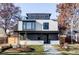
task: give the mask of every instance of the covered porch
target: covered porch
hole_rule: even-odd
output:
[[[58,31],[16,31],[19,35],[19,39],[21,44],[25,43],[29,45],[31,43],[35,43],[36,45],[47,44],[52,44],[53,42],[54,40],[54,42],[58,40]]]

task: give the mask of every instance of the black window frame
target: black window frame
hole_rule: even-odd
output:
[[[48,30],[49,28],[49,22],[44,22],[43,25],[43,29]]]

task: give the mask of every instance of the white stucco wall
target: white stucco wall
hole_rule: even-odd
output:
[[[57,21],[49,20],[36,20],[36,30],[49,31],[58,31],[58,22]],[[43,29],[43,24],[44,22],[48,22],[49,24],[49,29],[47,30]]]
[[[57,21],[49,20],[36,20],[36,31],[58,31],[58,22]],[[49,24],[49,29],[47,30],[43,29],[43,24],[44,22],[48,22]],[[22,29],[23,22],[21,21],[19,21],[18,24],[18,30],[21,31]]]

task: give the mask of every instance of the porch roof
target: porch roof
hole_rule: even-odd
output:
[[[50,34],[54,34],[54,33],[58,34],[60,32],[56,31],[14,31],[20,33],[26,33],[24,32],[29,33],[41,33]]]

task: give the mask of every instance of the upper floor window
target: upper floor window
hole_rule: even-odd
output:
[[[43,29],[49,29],[49,24],[50,23],[47,22],[43,23]]]
[[[23,22],[23,29],[26,30],[35,30],[35,22]]]
[[[31,26],[32,28],[31,22],[27,22],[26,27],[28,29],[32,29]]]

